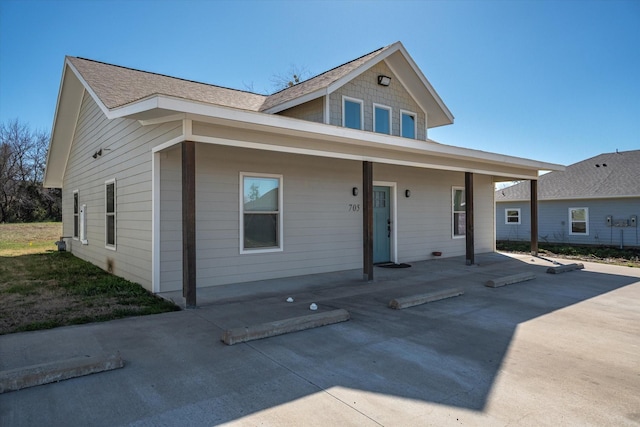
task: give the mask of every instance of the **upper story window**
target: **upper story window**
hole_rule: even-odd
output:
[[[349,128],[363,130],[363,101],[355,98],[343,97],[343,126]]]
[[[570,235],[589,235],[588,218],[588,208],[569,208]]]
[[[392,112],[391,108],[386,106],[374,103],[373,106],[374,113],[373,116],[373,127],[375,132],[380,133],[387,134],[391,135],[391,122]]]
[[[404,110],[400,110],[400,116],[401,136],[403,137],[415,139],[416,138],[417,118],[416,114],[412,112]]]
[[[465,190],[462,188],[458,188],[454,187],[452,190],[452,222],[453,238],[465,237],[466,233],[466,209]]]
[[[240,178],[241,201],[240,206],[240,253],[248,253],[282,251],[282,175],[247,173],[241,173]]]
[[[507,208],[509,209],[505,209],[505,224],[510,224],[514,225],[521,224],[521,209],[519,208]]]
[[[105,246],[110,249],[116,249],[116,184],[114,179],[105,182]]]

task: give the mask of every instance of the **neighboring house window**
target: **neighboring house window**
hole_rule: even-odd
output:
[[[116,248],[116,185],[115,180],[110,180],[105,182],[105,244],[107,248],[114,249]]]
[[[569,208],[570,235],[589,235],[588,220],[588,208]]]
[[[464,237],[466,233],[466,213],[465,190],[462,188],[453,188],[452,193],[452,212],[453,238]]]
[[[73,238],[78,240],[79,236],[79,194],[77,189],[73,193]]]
[[[282,250],[282,175],[240,173],[240,218],[241,222],[240,233],[240,243],[241,253],[269,252]]]
[[[521,224],[521,209],[519,208],[514,208],[510,209],[505,209],[505,224],[512,224],[514,225]]]
[[[373,117],[374,123],[374,131],[378,133],[391,134],[391,120],[392,112],[391,108],[386,106],[377,104],[373,104],[374,113]]]
[[[400,110],[400,116],[401,136],[403,137],[415,139],[416,137],[416,114],[405,110]]]
[[[353,98],[343,97],[343,126],[349,128],[363,130],[363,101]]]

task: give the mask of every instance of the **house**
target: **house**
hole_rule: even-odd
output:
[[[399,41],[274,94],[266,96],[73,57],[65,58],[45,176],[45,187],[62,187],[64,233],[73,254],[156,292],[182,289],[189,305],[195,305],[196,287],[201,287],[362,268],[365,279],[373,279],[374,263],[426,260],[436,251],[450,257],[466,255],[467,263],[473,263],[474,254],[495,250],[493,181],[537,179],[539,170],[560,170],[563,166],[437,143],[428,138],[428,129],[453,124],[453,115]]]
[[[638,218],[640,214],[640,150],[605,153],[568,166],[565,171],[555,171],[541,176],[538,180],[538,240],[544,242],[614,246],[618,247],[629,246],[639,247]],[[512,186],[496,191],[496,236],[499,241],[530,240],[529,185],[524,181]]]

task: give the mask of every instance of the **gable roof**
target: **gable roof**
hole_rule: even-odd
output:
[[[580,199],[595,199],[621,197],[640,197],[640,150],[622,152],[604,153],[566,167],[566,171],[555,171],[541,176],[538,181],[538,200]],[[496,191],[495,200],[499,202],[530,199],[530,185],[526,182],[521,182],[515,185]]]

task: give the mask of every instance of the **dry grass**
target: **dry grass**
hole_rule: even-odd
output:
[[[89,263],[83,261],[66,252],[58,252],[54,243],[61,235],[61,223],[42,223],[38,224],[0,224],[0,334],[50,328],[59,326],[102,321],[131,316],[159,313],[178,309],[175,305],[151,294],[139,285],[112,275]]]

